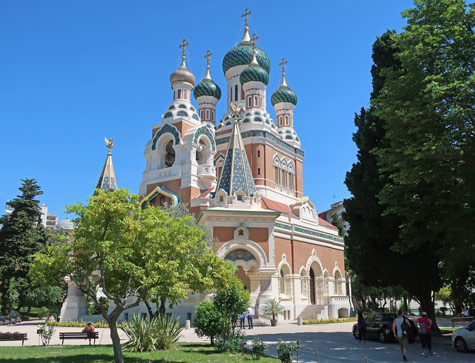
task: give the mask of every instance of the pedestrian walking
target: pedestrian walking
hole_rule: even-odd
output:
[[[428,318],[427,319],[427,314],[426,312],[422,312],[422,316],[418,319],[419,331],[420,341],[421,339],[422,351],[422,352],[425,358],[429,355],[428,354],[432,355],[431,338],[431,331],[430,329],[432,325],[432,321]]]
[[[362,339],[363,339],[365,344],[366,342],[366,325],[365,320],[361,311],[358,314],[358,322],[357,320],[358,328],[358,336],[360,344]]]
[[[398,340],[401,348],[401,352],[403,357],[403,361],[407,362],[407,354],[409,339],[408,335],[410,334],[409,330],[412,329],[410,324],[407,318],[403,316],[403,312],[399,309],[397,318],[393,320],[393,324],[392,329],[394,335]]]
[[[253,320],[254,310],[250,305],[247,310],[248,325],[249,329],[253,329]]]
[[[245,329],[245,323],[246,315],[247,314],[244,313],[240,314],[240,327],[241,329]]]

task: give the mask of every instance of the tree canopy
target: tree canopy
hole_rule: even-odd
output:
[[[74,213],[77,217],[74,221],[77,226],[69,243],[59,243],[49,246],[47,252],[36,254],[31,276],[35,277],[37,283],[52,283],[63,276],[77,284],[79,289],[93,299],[110,326],[116,362],[123,362],[116,322],[124,310],[139,305],[141,301],[148,299],[154,290],[159,290],[159,294],[164,294],[173,301],[186,297],[190,293],[197,291],[201,292],[214,289],[217,285],[225,286],[228,279],[234,274],[228,263],[217,257],[213,250],[207,248],[203,231],[189,220],[193,217],[173,218],[160,208],[149,207],[142,209],[138,196],[129,194],[128,190],[120,189],[106,193],[99,190],[89,200],[88,205],[77,204],[67,208],[70,213]],[[99,289],[112,303],[109,311],[103,306],[97,295]]]

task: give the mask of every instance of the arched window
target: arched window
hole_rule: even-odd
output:
[[[281,183],[284,188],[286,187],[287,182],[286,171],[284,170],[282,170],[282,179]]]
[[[181,90],[178,90],[178,97],[180,100],[181,96]]]
[[[252,100],[250,95],[248,98],[248,107],[251,107],[252,105]]]
[[[260,151],[258,149],[257,153],[257,157],[260,157]]]
[[[238,85],[235,85],[235,95],[234,100],[237,101],[238,101]]]
[[[204,119],[204,111],[202,110],[200,110],[200,115],[201,119]]]
[[[187,99],[188,98],[187,95],[187,90],[184,90],[184,98]]]
[[[282,295],[286,295],[288,298],[291,294],[290,277],[290,270],[288,266],[289,265],[284,264],[281,268],[280,274],[279,289],[279,293]]]
[[[285,294],[285,277],[283,269],[281,269],[280,274],[279,292],[282,294]]]
[[[279,185],[279,178],[280,172],[279,167],[276,166],[275,169],[275,184],[276,186]]]
[[[289,188],[290,190],[294,190],[294,175],[290,173],[289,174]]]
[[[335,295],[339,296],[343,295],[342,290],[341,274],[339,270],[337,270],[334,275],[335,281]]]
[[[260,175],[260,168],[258,168],[258,175]]]
[[[241,99],[244,100],[245,96],[244,91],[241,87]]]
[[[173,141],[171,140],[167,143],[166,148],[165,161],[164,163],[166,167],[170,167],[174,164],[175,160],[175,151],[173,147]]]

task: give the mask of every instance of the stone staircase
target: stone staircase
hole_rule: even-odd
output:
[[[304,320],[319,320],[320,315],[321,313],[324,309],[324,305],[309,305],[305,307],[305,309],[300,313],[299,317],[301,317],[303,321]]]

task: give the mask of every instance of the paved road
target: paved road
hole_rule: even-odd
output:
[[[370,363],[398,362],[402,361],[398,344],[391,343],[383,344],[373,341],[369,341],[365,344],[356,342],[351,333],[352,323],[323,324],[302,326],[288,323],[281,323],[276,327],[257,327],[252,330],[244,331],[250,341],[255,337],[259,337],[268,343],[269,347],[266,353],[277,357],[276,350],[279,340],[288,341],[300,341],[301,347],[299,351],[299,362],[317,362],[316,349],[320,352],[320,363],[365,362],[365,354]],[[452,348],[450,338],[433,338],[433,344],[434,356],[426,358],[422,357],[419,343],[409,345],[408,358],[410,362],[440,362],[475,363],[475,353],[459,353]],[[24,345],[39,345],[39,340],[36,331],[38,322],[26,322],[12,326],[1,326],[0,331],[16,331],[28,333],[29,339]],[[194,329],[183,330],[180,342],[205,342],[210,340],[197,338]],[[100,337],[96,344],[111,344],[109,329],[98,329]],[[59,331],[80,331],[80,328],[57,328],[50,345],[61,344],[59,340]],[[70,345],[82,345],[89,343],[83,340],[69,340],[64,343]],[[19,346],[22,342],[0,342],[0,346],[4,345]],[[125,342],[127,338],[124,332],[120,331],[121,341]]]

